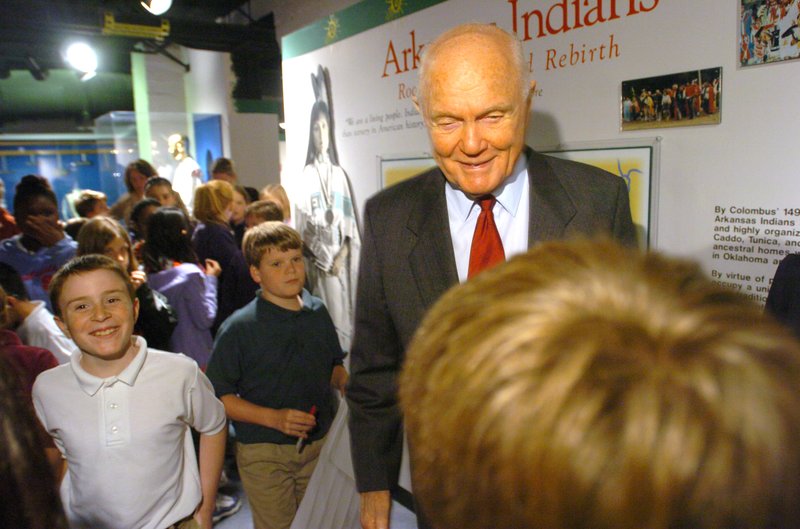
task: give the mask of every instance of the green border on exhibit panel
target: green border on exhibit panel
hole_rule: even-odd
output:
[[[324,47],[352,36],[440,3],[447,0],[365,0],[336,12],[331,15],[282,38],[282,60],[290,59]]]

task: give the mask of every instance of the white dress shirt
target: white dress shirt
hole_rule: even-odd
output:
[[[493,193],[496,199],[493,211],[495,222],[503,244],[506,259],[520,253],[526,252],[528,248],[529,206],[529,184],[526,155],[521,154],[514,166],[512,173]],[[460,283],[467,279],[472,241],[481,206],[447,181],[445,185],[445,193],[451,237]]]

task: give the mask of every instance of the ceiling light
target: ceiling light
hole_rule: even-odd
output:
[[[95,73],[98,65],[96,53],[89,45],[83,42],[77,42],[70,45],[66,52],[66,60],[72,67],[85,74]]]
[[[172,0],[150,0],[148,1],[141,1],[141,5],[150,13],[157,16],[162,14],[169,10],[172,4]]]

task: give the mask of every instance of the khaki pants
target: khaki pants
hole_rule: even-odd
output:
[[[243,486],[251,508],[255,529],[288,529],[291,525],[298,507],[302,499],[324,443],[324,439],[306,445],[301,453],[297,454],[295,444],[283,445],[268,443],[246,444],[236,443],[236,460]]]

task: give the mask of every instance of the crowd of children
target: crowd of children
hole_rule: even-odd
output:
[[[142,159],[128,165],[124,179],[129,192],[109,210],[104,193],[87,190],[77,195],[75,208],[82,220],[70,222],[71,236],[59,218],[56,196],[45,178],[28,174],[16,186],[13,212],[19,232],[0,243],[0,377],[12,372],[14,381],[0,380],[0,387],[14,387],[19,401],[12,412],[39,416],[28,444],[41,453],[24,464],[51,461],[35,478],[46,484],[14,518],[14,527],[42,527],[37,520],[48,520],[52,527],[93,528],[209,528],[226,513],[219,506],[217,495],[227,438],[226,418],[233,420],[238,471],[251,506],[256,528],[289,528],[309,479],[337,406],[331,388],[342,391],[348,379],[334,325],[323,303],[306,291],[301,236],[287,224],[289,208],[284,189],[271,187],[263,195],[238,185],[229,159],[214,164],[223,174],[196,188],[191,213],[170,184]],[[30,495],[12,462],[3,466],[4,492]]]

